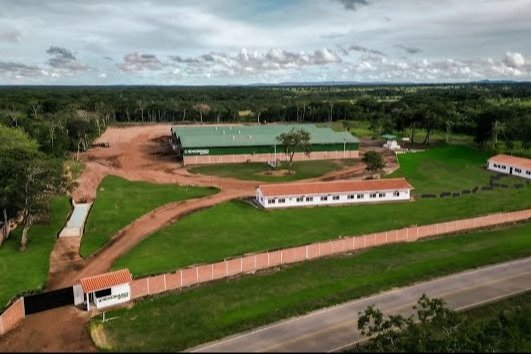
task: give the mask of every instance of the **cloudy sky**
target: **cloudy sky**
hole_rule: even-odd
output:
[[[450,82],[489,79],[531,80],[531,0],[224,0],[180,1],[160,0],[0,0],[0,84],[135,84],[184,85],[270,83],[291,81],[436,82]]]

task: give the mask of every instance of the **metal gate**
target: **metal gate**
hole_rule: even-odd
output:
[[[24,300],[25,314],[27,315],[39,312],[58,307],[69,305],[74,305],[74,294],[73,287],[64,288],[52,291],[28,296],[24,296]]]

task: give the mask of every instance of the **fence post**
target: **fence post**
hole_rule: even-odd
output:
[[[184,287],[183,286],[183,271],[184,270],[180,269],[180,288]]]
[[[385,242],[387,245],[388,241],[388,232],[386,231],[385,237],[386,235]]]
[[[211,279],[214,279],[214,265],[212,262],[211,267]]]
[[[228,264],[226,260],[224,260],[225,264],[226,276],[228,276]]]
[[[267,263],[269,269],[270,266],[270,254],[268,250],[267,252]]]
[[[167,291],[166,275],[166,273],[163,274],[164,284],[164,291]]]
[[[149,281],[150,277],[148,277],[146,278],[147,284],[147,292],[149,296],[150,293],[150,288]]]
[[[240,273],[243,273],[243,259],[244,258],[240,257]]]
[[[199,283],[198,270],[198,266],[194,267],[196,268],[196,283]]]
[[[352,237],[352,250],[355,250],[355,238],[357,237],[353,236]]]

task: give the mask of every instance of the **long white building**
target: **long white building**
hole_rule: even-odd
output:
[[[489,158],[488,162],[488,169],[497,172],[522,177],[527,179],[531,179],[531,160],[529,159],[507,155],[501,154]]]
[[[323,182],[287,183],[279,184],[271,184],[259,185],[256,190],[256,202],[266,209],[275,208],[309,206],[330,205],[379,202],[401,201],[410,200],[410,193],[413,188],[404,178],[389,179],[363,180],[360,181],[350,180]]]

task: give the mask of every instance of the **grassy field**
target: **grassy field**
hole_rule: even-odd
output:
[[[291,175],[271,175],[276,171],[264,163],[223,164],[192,167],[189,172],[222,177],[229,177],[247,180],[252,180],[268,182],[279,182],[292,181],[317,177],[346,166],[353,166],[357,161],[353,159],[347,159],[343,160],[327,160],[305,161],[295,161],[293,165],[295,174]],[[287,171],[288,166],[285,162],[275,170],[283,170]]]
[[[311,261],[283,268],[277,271],[239,278],[222,280],[178,293],[167,294],[138,301],[133,308],[113,311],[106,316],[116,318],[103,326],[107,349],[126,351],[178,351],[198,344],[316,309],[373,294],[379,291],[484,265],[531,255],[531,224],[524,224],[505,229],[487,231],[404,244],[398,244],[374,248],[359,254]],[[101,334],[100,320],[94,319],[92,324]]]
[[[171,202],[205,196],[216,192],[215,188],[206,188],[186,186],[179,186],[172,184],[152,184],[144,182],[133,182],[114,176],[107,176],[98,187],[97,196],[89,214],[81,244],[81,256],[86,257],[100,248],[118,231],[142,215],[160,206]]]
[[[21,228],[16,229],[0,249],[0,310],[7,304],[9,300],[18,294],[28,291],[41,289],[45,283],[48,275],[49,267],[49,256],[56,240],[56,237],[66,222],[66,219],[71,208],[70,203],[67,197],[63,196],[55,199],[52,203],[52,208],[50,220],[48,225],[33,225],[30,229],[28,247],[23,253],[18,250],[20,245]]]
[[[413,202],[329,207],[297,208],[264,211],[241,201],[230,201],[193,214],[153,234],[116,262],[115,268],[128,267],[136,276],[170,271],[186,265],[223,260],[227,257],[246,253],[287,247],[349,235],[356,235],[404,227],[416,224],[421,225],[502,211],[531,208],[531,186],[525,185],[524,189],[497,189],[455,198],[419,199]],[[399,174],[407,176],[409,181],[421,192],[431,192],[449,188],[471,188],[476,184],[487,184],[489,173],[481,167],[486,156],[479,152],[464,148],[452,146],[403,156],[405,161]],[[433,184],[425,181],[433,179]]]
[[[415,188],[415,194],[419,195],[424,193],[459,192],[465,189],[471,189],[477,186],[481,187],[489,184],[489,180],[491,173],[484,168],[487,160],[490,156],[488,153],[462,146],[449,145],[442,147],[435,148],[419,153],[410,153],[398,155],[398,160],[400,165],[400,169],[388,177],[406,177]],[[521,178],[507,176],[500,182],[511,185],[524,182]]]

